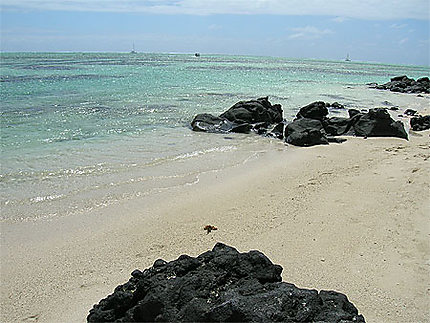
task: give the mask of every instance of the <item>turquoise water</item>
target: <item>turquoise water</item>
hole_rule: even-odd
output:
[[[390,77],[403,74],[416,78],[430,75],[430,67],[385,65],[361,63],[236,56],[206,55],[197,58],[192,55],[85,53],[2,53],[0,82],[1,90],[1,154],[0,201],[2,209],[2,220],[14,221],[66,215],[108,205],[124,199],[132,198],[170,187],[195,183],[200,173],[244,162],[268,143],[268,139],[247,135],[228,137],[190,132],[189,123],[194,115],[201,112],[221,113],[240,100],[246,100],[268,95],[272,103],[281,103],[287,118],[293,115],[299,107],[316,100],[338,101],[351,107],[359,107],[370,102],[349,94],[348,89],[361,88],[368,82],[386,83]]]

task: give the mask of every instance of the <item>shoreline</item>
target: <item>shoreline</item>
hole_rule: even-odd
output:
[[[2,225],[2,321],[84,322],[91,306],[112,292],[117,285],[127,281],[132,270],[148,268],[157,259],[172,260],[184,253],[195,256],[211,248],[218,241],[234,246],[241,252],[257,249],[266,254],[272,262],[283,267],[282,279],[299,287],[334,290],[344,293],[368,322],[415,322],[428,320],[428,294],[430,249],[428,244],[430,231],[427,224],[429,175],[429,130],[411,134],[409,141],[393,138],[349,138],[345,144],[302,148],[280,146],[245,164],[218,172],[202,174],[197,184],[163,192],[151,200],[136,199],[89,213],[41,221]],[[202,229],[207,224],[215,225],[219,229],[208,234]]]

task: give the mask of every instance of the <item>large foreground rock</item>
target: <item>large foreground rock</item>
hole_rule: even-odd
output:
[[[143,271],[135,270],[132,274],[132,278],[126,283],[117,287],[114,293],[101,301],[91,309],[87,319],[91,322],[151,322],[155,321],[184,322],[337,322],[364,322],[364,319],[345,295],[332,291],[322,291],[299,289],[292,284],[281,282],[281,266],[272,264],[265,255],[258,251],[251,251],[247,253],[240,253],[233,248],[218,242],[212,251],[208,251],[195,258],[186,255],[180,256],[177,260],[167,263],[162,260],[157,260],[152,267]]]
[[[373,86],[378,89],[390,90],[394,92],[409,93],[430,93],[430,81],[428,77],[423,77],[419,79],[415,80],[406,76],[407,75],[397,76],[398,77],[391,78],[390,82],[380,85]]]
[[[374,109],[370,109],[369,112],[363,115],[359,118],[355,117],[358,119],[353,125],[354,133],[356,136],[371,137],[397,137],[405,139],[408,139],[408,137],[402,122],[393,120],[388,112],[386,108],[376,108]]]

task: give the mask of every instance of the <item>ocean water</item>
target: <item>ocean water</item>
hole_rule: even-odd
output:
[[[197,184],[200,173],[216,171],[242,164],[272,148],[283,146],[282,142],[250,134],[221,135],[191,132],[189,125],[194,115],[203,112],[220,114],[238,101],[268,96],[271,102],[282,104],[285,118],[291,119],[300,107],[316,100],[337,101],[349,107],[364,108],[387,104],[381,91],[371,90],[365,84],[371,82],[384,83],[394,76],[404,74],[414,78],[430,75],[430,68],[421,66],[402,66],[353,62],[305,60],[280,58],[210,55],[163,54],[93,53],[1,53],[0,95],[1,99],[1,159],[0,192],[1,221],[24,221],[56,217],[105,207],[123,200],[137,198],[174,187]]]

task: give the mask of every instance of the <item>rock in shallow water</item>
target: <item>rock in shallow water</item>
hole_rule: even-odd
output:
[[[210,114],[204,113],[196,115],[191,123],[191,128],[196,131],[222,133],[233,132],[246,133],[252,130],[262,129],[258,132],[278,137],[278,133],[270,133],[269,128],[272,128],[283,121],[282,110],[281,105],[277,104],[272,105],[267,97],[254,100],[246,101],[241,101],[235,104],[225,112],[218,116],[214,116]]]
[[[218,242],[213,249],[195,258],[185,255],[180,256],[177,260],[169,262],[157,260],[152,267],[143,271],[135,270],[128,282],[115,288],[114,293],[101,301],[91,309],[87,318],[88,322],[150,322],[154,321],[185,322],[343,322],[365,322],[364,318],[343,294],[337,292],[300,289],[289,283],[281,282],[282,267],[273,264],[265,255],[258,251],[251,251],[247,253],[240,253],[235,249]]]
[[[377,89],[389,90],[394,92],[409,93],[430,93],[430,81],[428,77],[423,77],[419,79],[415,80],[406,76],[407,75],[397,76],[398,77],[391,78],[390,82],[381,85],[371,86]]]
[[[232,122],[241,123],[247,123],[252,124],[262,122],[266,122],[272,124],[278,123],[283,121],[283,113],[281,105],[277,104],[273,105],[269,102],[268,97],[264,97],[256,100],[245,101],[241,101],[232,106],[229,110],[220,115],[221,118],[224,118]]]
[[[367,137],[386,136],[408,139],[403,123],[392,119],[385,108],[370,109],[368,113],[352,109],[348,110],[349,118],[341,117],[334,117],[328,118],[328,107],[333,107],[337,109],[345,109],[342,105],[336,102],[331,104],[320,101],[313,102],[301,108],[297,114],[295,120],[285,125],[282,115],[282,109],[280,105],[272,105],[266,97],[255,100],[241,101],[219,116],[204,113],[196,115],[191,124],[193,130],[197,131],[221,133],[235,132],[244,133],[253,132],[263,135],[285,140],[286,143],[298,146],[310,146],[335,142],[340,143],[346,140],[333,137],[338,136],[349,135]]]
[[[196,131],[207,132],[222,133],[233,132],[242,133],[246,133],[250,131],[251,125],[244,123],[240,124],[229,121],[229,120],[214,116],[210,114],[204,113],[196,115],[191,124],[193,130]]]

